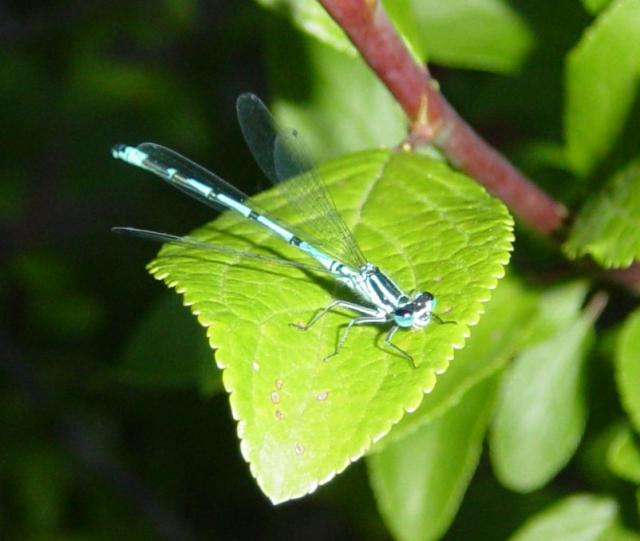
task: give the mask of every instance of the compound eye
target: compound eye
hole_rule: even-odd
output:
[[[393,317],[395,324],[401,327],[408,327],[412,326],[414,318],[414,314],[410,311],[405,309],[399,309],[394,312]]]
[[[435,309],[436,301],[434,295],[428,292],[424,292],[420,297],[420,298],[415,301],[417,305],[421,308],[431,310]]]

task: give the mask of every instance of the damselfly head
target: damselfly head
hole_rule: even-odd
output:
[[[413,327],[418,328],[423,327],[429,323],[433,311],[436,305],[436,300],[433,294],[426,292],[417,292],[414,297],[411,303],[414,313],[414,318]]]
[[[425,326],[429,323],[431,316],[436,304],[436,299],[430,292],[416,292],[412,297],[411,301],[400,307],[395,310],[392,315],[394,323],[400,327],[408,328],[409,327],[420,328]]]

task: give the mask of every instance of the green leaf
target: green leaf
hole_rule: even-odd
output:
[[[619,337],[616,352],[616,378],[617,386],[621,396],[622,403],[636,431],[640,432],[640,384],[640,357],[638,353],[640,349],[640,310],[636,310],[625,322]]]
[[[640,71],[640,40],[636,38],[640,33],[640,3],[635,0],[614,0],[587,31],[580,42],[569,55],[566,70],[565,135],[569,160],[578,174],[585,175],[604,157],[613,145],[625,122],[626,118],[635,99]]]
[[[336,296],[345,297],[330,278],[287,266],[268,268],[253,261],[177,245],[165,246],[149,267],[152,274],[185,295],[185,301],[205,326],[219,366],[224,369],[223,382],[229,394],[234,417],[238,420],[241,450],[260,486],[274,503],[308,494],[358,458],[408,411],[418,408],[424,392],[433,389],[436,373],[444,373],[455,348],[462,347],[469,326],[475,324],[508,260],[512,239],[512,220],[504,206],[468,178],[431,159],[407,153],[368,151],[327,163],[320,169],[341,213],[365,252],[408,292],[418,288],[431,291],[438,297],[438,312],[444,319],[456,321],[457,325],[431,325],[419,332],[399,332],[393,342],[413,355],[419,367],[413,369],[406,360],[380,347],[382,330],[376,326],[356,327],[338,356],[326,362],[322,359],[335,350],[338,329],[349,320],[345,314],[331,313],[306,333],[289,326],[293,322],[304,322]],[[251,222],[229,214],[193,233],[197,239],[266,253],[299,256],[297,252]],[[255,198],[258,204],[295,226],[302,218],[283,206],[282,194],[277,188]]]
[[[588,290],[588,284],[584,281],[579,280],[546,289],[539,299],[538,313],[532,322],[532,328],[527,345],[536,344],[554,336],[560,330],[573,324],[579,317],[581,308]]]
[[[624,424],[617,429],[608,449],[607,456],[607,464],[610,470],[619,477],[636,484],[640,485],[640,449],[632,431],[628,425]]]
[[[283,125],[295,127],[305,136],[305,142],[310,152],[319,162],[344,154],[368,148],[397,145],[406,137],[406,121],[403,112],[391,95],[361,58],[347,56],[313,39],[278,24],[270,35],[269,70],[271,85],[278,97],[273,106],[274,113]],[[306,84],[304,91],[292,89],[292,82],[300,77],[300,65],[305,66]],[[299,45],[293,53],[291,44],[292,40],[299,40]],[[374,130],[370,126],[384,126],[384,130]]]
[[[427,59],[439,64],[455,67],[478,69],[502,73],[515,71],[526,58],[533,45],[533,34],[524,21],[504,0],[451,0],[444,2],[437,0],[389,0],[383,2],[385,11],[416,61],[423,62]],[[260,4],[286,15],[295,26],[341,53],[354,57],[359,55],[344,33],[316,0],[257,0]]]
[[[636,531],[629,530],[624,527],[621,522],[617,522],[605,536],[606,541],[640,541],[640,534]]]
[[[616,528],[618,510],[616,502],[610,498],[584,494],[567,497],[532,518],[512,537],[510,541],[536,541],[543,540],[566,541],[597,541],[609,539],[611,534]]]
[[[413,4],[422,43],[418,50],[425,48],[429,61],[452,67],[476,69],[502,73],[512,72],[518,69],[527,57],[534,43],[534,35],[520,15],[511,7],[510,3],[500,0],[414,0]]]
[[[588,12],[592,14],[596,14],[608,5],[612,0],[582,0],[582,2]]]
[[[69,472],[71,466],[69,456],[55,446],[33,449],[25,446],[21,450],[20,458],[11,465],[11,472],[16,478],[13,482],[18,508],[13,510],[14,515],[23,516],[24,523],[28,524],[33,539],[48,539],[51,533],[58,530],[64,522],[65,512],[65,505],[72,490]],[[3,452],[3,462],[8,458]]]
[[[569,238],[563,248],[571,259],[589,254],[604,267],[627,267],[635,260],[640,259],[640,230],[637,225],[640,221],[640,162],[636,161],[628,165],[613,178],[601,193],[590,199],[578,214]]]
[[[138,386],[158,388],[162,387],[175,388],[197,386],[207,395],[222,389],[221,377],[215,366],[212,352],[206,343],[204,330],[182,305],[178,297],[170,295],[161,298],[154,304],[134,331],[124,352],[121,364],[116,368],[114,375],[118,380]]]
[[[358,52],[342,29],[325,10],[318,0],[255,0],[260,4],[285,16],[298,28],[319,42],[329,46],[335,51],[353,58],[360,57]],[[413,0],[383,0],[384,9],[416,61],[421,62],[425,61],[425,54],[420,32],[419,21],[416,20],[412,5]]]
[[[24,292],[22,307],[26,327],[32,332],[37,332],[63,340],[76,339],[90,335],[100,328],[104,319],[102,307],[96,299],[84,293],[79,285],[80,280],[77,269],[70,260],[66,259],[60,254],[48,249],[38,248],[34,250],[25,250],[17,255],[7,267]]]
[[[260,4],[265,7],[276,11],[288,17],[296,27],[311,35],[342,53],[355,57],[358,53],[342,30],[333,20],[317,0],[255,0]]]
[[[426,56],[425,45],[422,32],[422,21],[418,20],[414,8],[414,0],[382,0],[382,3],[389,18],[393,23],[396,30],[403,39],[405,44],[413,56],[415,61],[419,63],[424,63]]]
[[[529,329],[529,322],[535,313],[536,296],[514,278],[505,277],[500,283],[491,300],[486,307],[486,312],[463,350],[456,353],[455,357],[446,373],[439,378],[438,384],[432,392],[425,396],[418,410],[406,416],[395,426],[389,434],[375,445],[374,451],[378,451],[399,440],[457,406],[471,389],[502,369],[521,344]]]
[[[482,443],[493,408],[497,379],[496,373],[468,392],[456,406],[448,410],[445,414],[401,440],[386,447],[382,452],[373,454],[368,460],[371,483],[382,515],[389,529],[397,540],[428,540],[440,538],[453,520],[469,482],[477,466],[482,449]]]
[[[567,324],[556,327],[551,336],[532,345],[521,353],[503,379],[496,413],[491,432],[491,456],[496,474],[503,485],[517,491],[528,492],[541,487],[548,481],[568,462],[578,445],[583,433],[586,421],[586,410],[583,375],[584,363],[592,337],[592,315],[586,314]],[[567,298],[568,312],[575,308],[575,286],[564,289]],[[549,318],[543,297],[541,312],[543,320]]]

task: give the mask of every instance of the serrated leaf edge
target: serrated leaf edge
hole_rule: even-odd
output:
[[[460,342],[453,342],[451,349],[441,368],[434,367],[430,372],[429,385],[418,389],[414,398],[399,408],[396,414],[390,418],[378,434],[366,437],[367,441],[362,444],[355,453],[345,459],[342,465],[329,472],[325,478],[311,482],[306,488],[298,492],[280,494],[278,498],[267,492],[262,478],[250,458],[250,443],[244,437],[246,421],[239,417],[235,403],[235,392],[224,371],[227,366],[219,352],[225,347],[213,341],[214,323],[203,319],[198,311],[193,308],[195,302],[187,302],[185,298],[186,288],[182,287],[174,280],[167,280],[169,273],[155,268],[155,259],[146,266],[149,273],[156,279],[164,282],[167,287],[174,290],[183,297],[183,305],[189,308],[200,324],[205,328],[210,347],[215,351],[214,357],[217,367],[223,371],[222,383],[229,397],[232,416],[237,423],[237,434],[240,441],[240,449],[244,460],[248,463],[250,471],[263,492],[275,504],[302,497],[313,492],[320,486],[327,483],[343,471],[352,463],[364,456],[374,445],[391,431],[392,427],[400,421],[405,414],[417,410],[426,394],[432,391],[437,382],[437,376],[446,372],[456,351],[463,348],[470,333],[470,327],[477,325],[485,309],[481,305],[475,318],[465,324],[465,331]],[[505,274],[505,268],[510,260],[515,238],[514,231],[514,222],[506,207],[501,203],[504,216],[503,220],[496,220],[496,225],[500,224],[506,227],[508,234],[497,245],[505,252],[504,257],[493,263],[494,270],[487,279],[486,294],[477,301],[483,306],[491,299],[491,293],[497,286],[499,281]],[[389,160],[384,160],[380,173],[381,175]]]
[[[406,413],[410,413],[416,410],[422,402],[424,395],[432,391],[436,384],[438,375],[445,373],[455,355],[455,351],[463,348],[470,334],[469,327],[475,326],[484,312],[483,306],[475,319],[465,325],[466,329],[462,341],[453,343],[445,365],[441,370],[433,369],[431,373],[430,386],[418,390],[416,397],[405,406],[400,407],[398,412],[390,419],[379,433],[371,437],[352,455],[346,458],[342,465],[334,469],[322,479],[314,481],[301,491],[282,494],[277,498],[265,491],[263,481],[255,465],[250,459],[249,441],[244,438],[244,433],[246,421],[240,418],[236,410],[234,395],[235,391],[224,376],[224,371],[227,366],[219,354],[223,347],[213,341],[212,330],[214,323],[203,320],[199,312],[192,308],[195,302],[186,302],[184,295],[187,290],[175,281],[166,279],[169,273],[165,272],[159,272],[152,263],[146,266],[151,275],[156,279],[165,283],[167,287],[173,289],[183,297],[183,305],[189,308],[200,324],[207,329],[207,336],[210,346],[215,351],[215,361],[218,368],[223,371],[223,385],[229,397],[229,402],[233,418],[237,423],[237,434],[240,441],[240,449],[244,460],[248,463],[250,471],[258,484],[273,504],[277,504],[313,493],[318,487],[327,483],[353,463],[360,459],[372,448],[374,444],[388,434],[394,425],[398,423]],[[502,240],[505,255],[496,265],[495,272],[488,278],[493,282],[486,286],[487,294],[478,301],[484,305],[491,299],[491,293],[497,286],[499,281],[505,274],[505,267],[509,263],[515,237],[513,233],[514,223],[508,211],[502,224],[512,233]]]

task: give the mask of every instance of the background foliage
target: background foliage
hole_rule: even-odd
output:
[[[0,258],[0,368],[0,537],[11,539],[237,539],[241,538],[398,539],[562,539],[565,533],[579,531],[580,539],[637,538],[640,472],[639,320],[633,296],[587,277],[550,244],[519,230],[510,273],[425,410],[403,420],[394,437],[310,497],[274,508],[258,490],[240,453],[233,420],[202,329],[143,269],[158,247],[110,235],[111,225],[131,225],[183,234],[211,219],[211,213],[154,181],[134,175],[108,156],[113,143],[154,140],[176,148],[253,194],[265,187],[242,142],[232,109],[237,95],[249,89],[266,98],[283,121],[299,128],[317,160],[401,140],[405,130],[400,110],[353,49],[312,1],[208,2],[163,0],[156,2],[37,2],[8,4],[1,12],[0,85],[4,159],[0,164]],[[534,1],[404,1],[384,3],[415,57],[428,60],[447,97],[476,129],[578,217],[564,250],[571,257],[587,253],[604,266],[621,266],[638,257],[637,230],[617,217],[637,216],[636,192],[640,113],[637,106],[639,10],[637,0]]]

